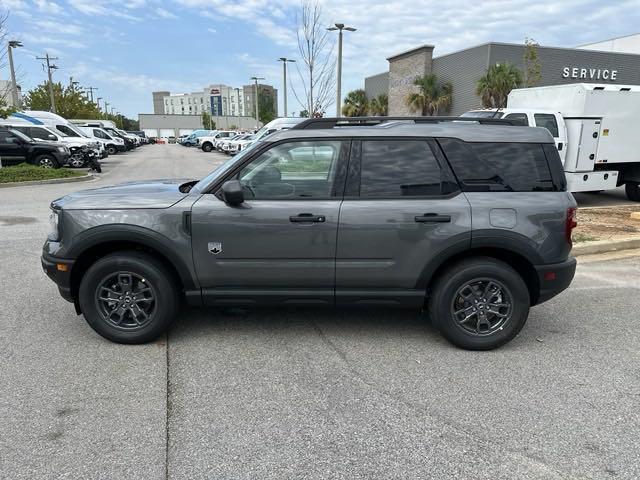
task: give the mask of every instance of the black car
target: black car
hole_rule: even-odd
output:
[[[21,163],[28,163],[41,166],[47,168],[58,168],[67,164],[69,160],[70,152],[67,147],[51,143],[36,141],[14,129],[0,128],[0,156],[3,166],[13,165]]]

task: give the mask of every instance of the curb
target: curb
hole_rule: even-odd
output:
[[[20,186],[39,185],[55,184],[70,183],[81,182],[91,180],[95,178],[93,174],[89,173],[85,175],[77,177],[61,178],[41,180],[18,182],[0,183],[0,188],[7,188]]]
[[[633,238],[631,239],[612,241],[596,241],[586,242],[582,244],[574,245],[570,255],[575,256],[597,254],[632,249],[640,249],[640,238]]]

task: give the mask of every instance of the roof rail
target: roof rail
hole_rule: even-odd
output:
[[[416,124],[423,123],[462,122],[470,122],[482,124],[505,125],[518,126],[521,124],[515,121],[493,118],[471,117],[435,116],[413,117],[398,117],[400,116],[386,117],[333,117],[311,118],[293,126],[291,129],[330,129],[335,127],[354,126],[373,126],[378,125],[392,121],[412,121]]]

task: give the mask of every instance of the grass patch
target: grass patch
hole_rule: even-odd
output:
[[[577,233],[573,232],[572,237],[573,242],[578,243],[598,240],[598,238],[594,236],[584,233]]]
[[[49,169],[33,165],[23,163],[15,166],[2,167],[0,170],[0,183],[32,181],[76,177],[84,175],[84,172],[78,172],[68,169],[61,168],[57,169]]]

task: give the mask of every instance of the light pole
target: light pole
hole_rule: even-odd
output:
[[[236,90],[237,102],[237,116],[240,117],[241,115],[241,105],[240,88],[236,87],[235,90]]]
[[[346,26],[341,23],[336,23],[334,27],[330,27],[326,30],[333,31],[339,30],[338,50],[337,71],[337,84],[336,107],[336,117],[341,117],[341,85],[342,63],[342,44],[343,30],[352,32],[356,31],[356,28]]]
[[[284,117],[288,117],[287,100],[287,62],[296,62],[292,59],[288,59],[284,57],[281,57],[277,60],[283,62],[283,83],[284,105]]]
[[[105,115],[109,116],[107,115],[109,114],[108,107],[109,103],[105,101],[104,103]]]
[[[256,129],[260,128],[259,127],[259,111],[258,86],[258,82],[259,80],[263,80],[266,78],[261,77],[257,77],[255,76],[250,78],[255,81],[255,111],[256,125]]]
[[[97,97],[96,102],[98,109],[99,111],[100,109],[100,100],[104,99],[102,98],[104,97]]]
[[[11,80],[12,86],[12,96],[13,106],[20,109],[20,101],[17,90],[17,86],[14,65],[12,51],[13,47],[14,48],[22,47],[23,45],[20,41],[14,40],[10,40],[8,43],[8,55],[10,67]]]

